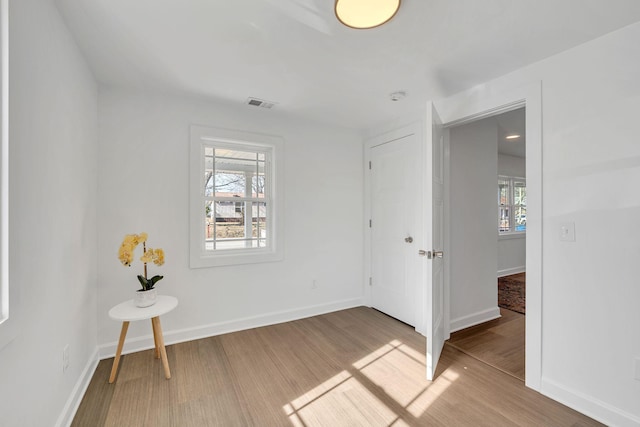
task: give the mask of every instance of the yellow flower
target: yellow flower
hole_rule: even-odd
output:
[[[134,234],[130,234],[126,235],[123,241],[123,245],[125,245],[125,244],[133,247],[134,249],[135,247],[139,243],[138,240],[138,236],[137,236]]]
[[[164,264],[164,253],[163,249],[159,248],[157,249],[155,249],[154,254],[155,256],[153,261],[156,265],[160,266]]]
[[[159,266],[164,265],[164,251],[161,249],[146,248],[146,247],[140,260],[144,263],[144,276],[139,275],[138,278],[144,290],[153,289],[154,284],[159,280],[162,279],[162,276],[157,275],[148,280],[147,275],[147,264],[151,262]],[[125,266],[131,266],[133,259],[136,246],[147,241],[148,236],[146,232],[143,232],[137,235],[135,234],[126,234],[118,251],[118,257],[121,263]]]
[[[126,266],[130,266],[132,261],[133,261],[133,253],[132,248],[124,243],[120,246],[119,253],[119,258],[122,264]]]
[[[147,248],[147,250],[140,259],[142,262],[147,263],[153,262],[155,264],[159,266],[164,264],[164,251],[160,248],[157,249]]]
[[[154,250],[150,248],[149,247],[140,259],[143,263],[148,263],[153,261],[154,255]]]

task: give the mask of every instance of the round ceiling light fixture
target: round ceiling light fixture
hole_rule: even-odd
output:
[[[340,22],[349,27],[357,29],[365,29],[377,27],[387,22],[394,17],[400,6],[401,0],[335,0],[335,12],[336,16]]]

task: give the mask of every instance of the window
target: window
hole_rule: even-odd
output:
[[[526,231],[526,182],[524,178],[511,177],[505,176],[498,176],[498,230],[500,234],[503,234]]]
[[[280,138],[229,130],[192,126],[191,131],[191,268],[282,260],[282,212],[279,208],[282,198],[280,188],[282,180],[278,176],[277,159],[281,158],[282,142]]]

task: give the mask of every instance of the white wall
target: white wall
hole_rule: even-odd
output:
[[[10,3],[10,134],[10,280],[19,290],[19,319],[19,334],[0,351],[0,424],[4,426],[52,426],[58,421],[64,422],[65,406],[73,394],[83,392],[74,388],[86,373],[84,369],[96,358],[97,340],[97,246],[96,219],[97,89],[84,61],[51,2],[40,0],[19,0]],[[64,374],[62,368],[62,351],[69,344],[70,366]]]
[[[636,267],[640,254],[640,193],[636,190],[640,179],[640,148],[635,124],[640,105],[640,58],[637,54],[640,32],[638,23],[468,91],[437,103],[444,122],[515,89],[542,82],[542,119],[544,124],[542,138],[542,307],[535,308],[542,316],[542,364],[541,391],[611,425],[640,426],[640,381],[634,378],[634,359],[640,358],[640,292]],[[575,222],[576,242],[559,241],[560,223]]]
[[[496,235],[497,214],[496,195],[498,159],[497,147],[498,137],[498,128],[494,117],[451,128],[450,133],[450,214],[449,218],[450,240],[450,312],[451,330],[454,331],[498,317],[496,274],[497,246]]]
[[[503,175],[517,177],[526,177],[526,163],[525,158],[512,156],[498,153],[498,174]]]
[[[113,354],[120,326],[108,317],[107,312],[114,305],[131,297],[139,285],[135,276],[142,273],[139,261],[130,268],[122,267],[117,258],[117,249],[126,233],[149,232],[149,245],[164,247],[166,254],[166,264],[151,271],[166,276],[156,287],[160,293],[175,295],[179,300],[178,309],[162,318],[166,341],[171,342],[269,323],[362,304],[363,238],[362,226],[363,200],[362,137],[355,132],[284,118],[278,112],[241,105],[225,106],[192,99],[156,95],[140,94],[103,88],[99,97],[99,275],[98,338],[104,355]],[[280,262],[198,269],[189,269],[189,196],[188,192],[189,128],[191,124],[210,126],[276,135],[284,137],[285,259]],[[152,345],[150,326],[145,321],[131,324],[127,341],[129,350]],[[313,279],[317,280],[317,289],[311,289]]]
[[[500,277],[525,271],[526,255],[526,234],[513,234],[515,235],[498,236],[498,253],[497,276]],[[518,177],[526,177],[525,158],[518,157],[501,154],[498,154],[498,174],[507,176]]]

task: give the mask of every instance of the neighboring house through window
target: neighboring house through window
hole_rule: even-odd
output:
[[[278,177],[278,162],[282,145],[281,138],[230,130],[191,126],[191,267],[201,267],[271,261],[282,259],[282,243],[279,235],[282,231],[280,218],[282,213],[278,206],[281,199],[281,181]]]

